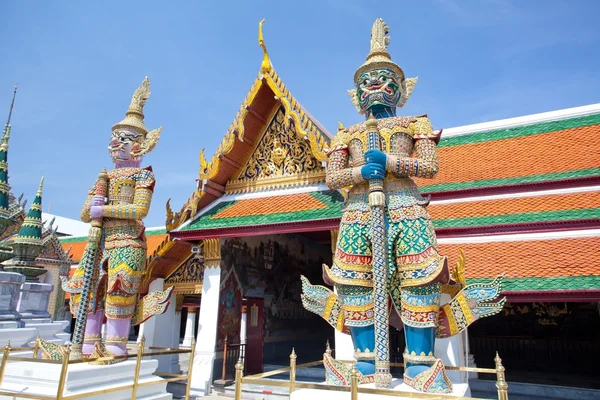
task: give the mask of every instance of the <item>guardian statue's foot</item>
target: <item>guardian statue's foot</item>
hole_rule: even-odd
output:
[[[323,356],[325,360],[323,360],[326,373],[326,383],[328,384],[342,386],[349,386],[351,383],[351,378],[352,364],[343,362],[336,360],[328,354],[326,352]],[[359,372],[359,384],[375,383],[374,382],[375,365],[367,362],[358,362],[356,365]]]
[[[115,360],[110,358],[116,356],[111,351],[107,349],[105,345],[101,342],[95,343],[93,351],[89,358],[91,359],[104,358],[108,358],[110,359],[102,360],[91,361],[90,364],[103,365],[108,365],[118,363],[126,360],[124,359],[119,359]]]
[[[416,365],[407,367],[404,376],[404,383],[418,391],[428,393],[451,393],[453,389],[452,384],[446,373],[444,365],[441,360],[437,359],[432,366],[424,370],[423,371],[424,365]]]

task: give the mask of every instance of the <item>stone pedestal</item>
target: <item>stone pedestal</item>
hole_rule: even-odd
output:
[[[0,396],[0,399],[20,399],[19,394],[33,395],[56,396],[60,378],[61,365],[42,363],[9,361],[0,388],[4,391],[15,392],[14,396]],[[118,364],[108,365],[75,364],[69,366],[63,396],[69,396],[95,391],[106,390],[132,384],[136,365],[135,360],[129,360]],[[153,385],[138,387],[136,399],[148,400],[172,400],[172,395],[166,391],[166,382],[153,374],[158,366],[158,360],[142,360],[140,370],[139,383],[161,382]],[[89,400],[120,399],[127,399],[131,398],[132,389],[124,389],[112,392],[80,397]]]
[[[25,281],[25,276],[19,273],[4,271],[0,271],[0,321],[13,321],[18,319],[22,316],[16,311],[19,299],[20,290],[22,285]]]
[[[21,319],[40,318],[49,318],[48,307],[51,292],[53,291],[53,285],[45,283],[26,282],[21,285],[21,290],[17,307],[17,311],[21,314]]]
[[[70,335],[62,333],[64,329],[69,323],[69,321],[53,321],[49,318],[34,318],[22,320],[25,328],[32,328],[36,329],[40,337],[47,341],[59,344],[64,344],[67,337],[67,341]]]
[[[15,321],[10,322],[5,322],[0,325],[0,348],[4,348],[10,341],[11,347],[26,347],[31,341],[36,339],[38,333],[37,329],[33,328],[23,328],[18,327],[18,323]]]

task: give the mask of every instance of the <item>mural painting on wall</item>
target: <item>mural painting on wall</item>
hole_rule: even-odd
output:
[[[243,297],[265,298],[265,337],[297,335],[303,332],[317,334],[309,321],[316,320],[320,322],[315,326],[321,326],[320,320],[304,309],[301,302],[301,292],[300,275],[309,275],[318,282],[321,278],[321,265],[331,257],[330,245],[322,245],[307,238],[296,235],[272,235],[229,239],[225,240],[222,247],[222,256],[224,267],[224,277],[233,268],[242,287]]]
[[[240,338],[241,311],[242,303],[242,287],[234,268],[224,269],[222,271],[223,275],[221,281],[219,303],[219,319],[218,324],[219,330],[217,340],[217,349],[223,350],[225,336],[229,344],[240,344]]]

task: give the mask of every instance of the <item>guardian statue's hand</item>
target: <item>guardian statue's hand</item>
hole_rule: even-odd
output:
[[[384,168],[386,167],[387,155],[384,153],[378,150],[369,150],[365,152],[365,161],[367,164],[372,163],[378,164]]]
[[[102,217],[102,206],[93,206],[91,207],[90,208],[90,215],[92,219],[96,219]]]
[[[370,163],[365,165],[361,169],[361,173],[362,177],[366,180],[375,179],[385,179],[385,168],[379,164],[375,163]]]
[[[106,203],[106,199],[104,196],[98,195],[96,195],[92,197],[89,204],[90,204],[90,209],[94,206],[101,206],[105,204]]]

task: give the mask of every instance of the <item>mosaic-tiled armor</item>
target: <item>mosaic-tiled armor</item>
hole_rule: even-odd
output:
[[[131,322],[138,323],[152,315],[163,312],[168,304],[169,291],[152,294],[139,301],[138,294],[146,263],[146,245],[145,228],[142,221],[148,213],[156,180],[151,167],[140,167],[143,155],[151,151],[156,145],[162,128],[149,132],[143,122],[143,107],[150,94],[150,85],[147,77],[134,94],[125,119],[113,126],[109,150],[116,168],[99,178],[89,192],[81,213],[81,219],[85,222],[97,222],[102,229],[97,231],[91,230],[89,241],[98,240],[98,250],[91,256],[85,253],[73,277],[63,284],[64,290],[71,293],[71,310],[74,315],[78,314],[84,288],[90,293],[87,322],[83,342],[83,354],[90,354],[94,350],[96,355],[119,354],[125,353]],[[101,329],[105,317],[107,321],[106,348],[101,343]],[[86,277],[86,270],[91,267],[94,271],[93,277]],[[94,232],[101,232],[101,238],[94,237]],[[86,252],[93,252],[94,248],[86,248]]]
[[[388,26],[379,18],[372,27],[371,50],[366,63],[357,70],[354,78],[356,86],[350,93],[357,110],[367,116],[366,122],[340,129],[331,144],[327,169],[327,185],[333,189],[349,189],[331,267],[324,266],[324,281],[336,287],[337,295],[322,286],[313,286],[303,277],[303,301],[306,308],[322,316],[337,329],[351,334],[362,383],[376,381],[380,387],[390,386],[389,361],[388,323],[389,313],[398,313],[404,327],[406,342],[404,383],[425,392],[452,392],[452,385],[446,375],[443,363],[433,355],[435,339],[457,333],[479,317],[499,312],[503,303],[489,303],[499,295],[499,283],[464,288],[464,280],[456,270],[452,277],[445,258],[439,255],[433,225],[426,209],[429,199],[422,196],[412,177],[433,178],[439,169],[436,147],[442,132],[434,131],[427,116],[396,117],[396,108],[405,105],[417,79],[405,79],[402,69],[392,61],[387,51]],[[350,367],[325,354],[328,382],[346,385],[349,381]],[[454,295],[454,299],[441,308],[440,301],[442,291]],[[375,182],[382,198],[378,208],[374,187]],[[377,287],[378,282],[385,282],[384,287]]]

